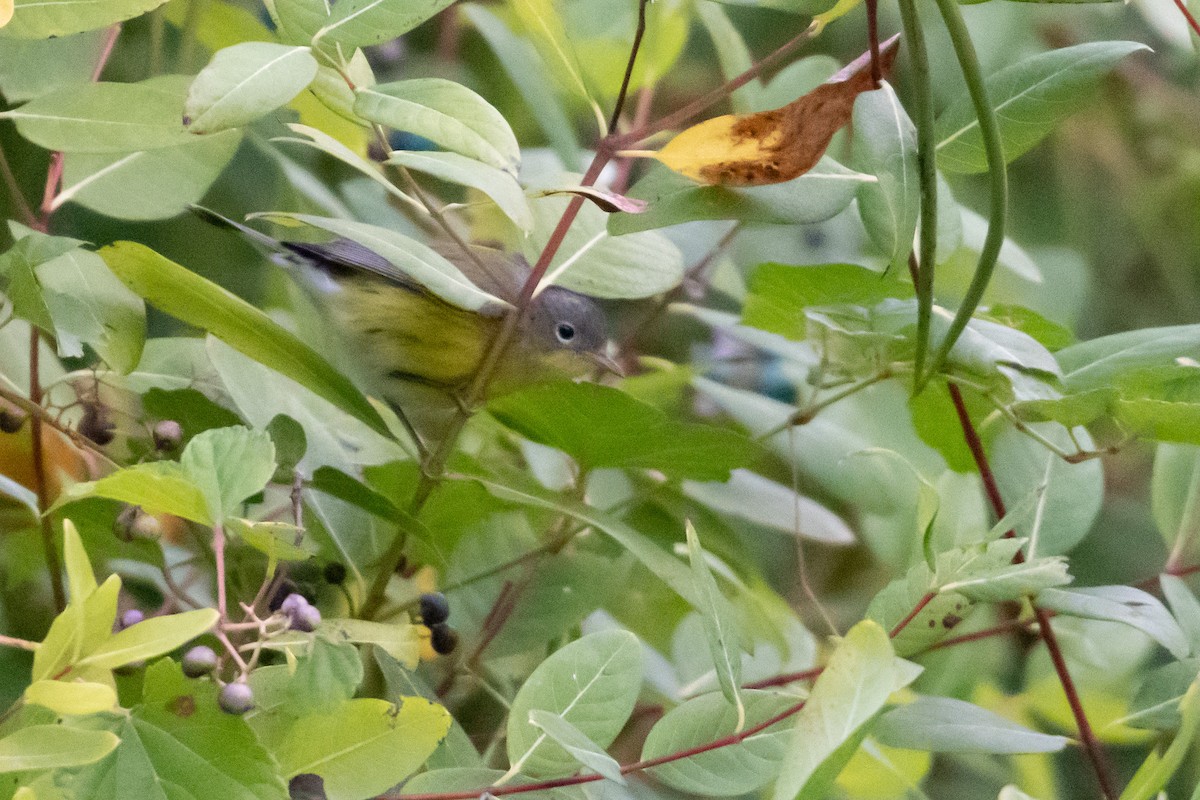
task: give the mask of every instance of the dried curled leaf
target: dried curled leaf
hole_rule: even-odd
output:
[[[537,196],[550,196],[558,194],[568,194],[581,196],[590,201],[606,213],[613,213],[620,212],[638,214],[642,213],[648,208],[648,203],[644,200],[634,198],[595,186],[571,186],[542,190]]]
[[[705,121],[683,131],[659,151],[656,157],[670,168],[702,183],[729,186],[757,186],[789,181],[807,172],[819,161],[835,133],[851,120],[854,101],[858,94],[873,89],[869,53],[865,53],[816,89],[781,108],[747,115],[726,115]],[[882,44],[880,51],[880,71],[884,76],[888,73],[896,55],[899,39],[897,34]]]

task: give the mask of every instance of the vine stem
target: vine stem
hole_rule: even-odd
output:
[[[0,148],[0,177],[4,182],[13,201],[16,213],[25,224],[31,227],[37,227],[38,219],[24,195],[2,148]]]
[[[928,54],[915,0],[900,0],[899,5],[903,30],[913,79],[910,88],[912,105],[916,119],[919,182],[920,186],[920,227],[919,254],[915,259],[910,252],[909,264],[918,300],[918,308],[914,374],[915,385],[920,385],[928,350],[934,293],[937,228],[936,141],[934,112]]]
[[[217,584],[218,606],[218,612],[222,622],[227,621],[227,606],[225,564],[225,554],[226,540],[223,525],[219,522],[213,525],[213,546],[215,558],[215,567]]]
[[[917,388],[921,389],[931,376],[941,369],[954,345],[976,310],[991,279],[1004,239],[1008,200],[1007,172],[997,117],[990,102],[978,59],[957,0],[937,0],[938,8],[945,23],[973,104],[984,146],[990,184],[990,213],[987,232],[973,277],[961,304],[931,362],[927,374],[918,377]]]
[[[1035,612],[1039,635],[1046,647],[1071,709],[1083,748],[1093,768],[1102,793],[1106,800],[1114,800],[1117,796],[1113,787],[1106,756],[1091,726],[1051,624],[1051,614],[1031,603]],[[1008,513],[980,438],[967,410],[961,391],[955,383],[948,383],[948,389],[967,444],[980,474],[990,506],[997,519],[1003,519]],[[1018,564],[1025,560],[1024,553],[1018,551],[1013,560]],[[1016,531],[1010,530],[1004,534],[1004,538],[1013,538]]]

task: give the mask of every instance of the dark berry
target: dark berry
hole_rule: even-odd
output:
[[[345,566],[339,562],[331,562],[326,564],[323,571],[323,575],[327,583],[334,585],[339,585],[343,583],[347,576],[347,570]]]
[[[423,623],[430,627],[445,622],[451,613],[447,598],[439,592],[421,594],[419,601],[419,612]]]
[[[130,627],[141,622],[145,619],[144,613],[138,609],[128,609],[120,615],[120,627],[123,629]]]
[[[456,649],[459,638],[457,632],[444,623],[441,623],[430,626],[431,636],[431,645],[434,651],[440,655],[447,655],[451,653]]]
[[[227,713],[237,715],[243,715],[254,707],[254,701],[252,689],[245,683],[237,682],[225,685],[221,690],[218,696],[218,706]]]
[[[272,611],[279,611],[285,599],[296,592],[297,586],[293,580],[289,579],[284,579],[280,584],[278,588],[271,598],[268,603],[268,608]]]
[[[20,431],[29,415],[21,408],[12,405],[4,404],[0,409],[0,432],[11,434]]]
[[[163,420],[155,425],[152,432],[155,448],[160,451],[171,451],[177,448],[181,442],[183,434],[182,426],[174,420]]]
[[[304,632],[312,632],[319,626],[322,620],[321,615],[318,609],[311,605],[305,605],[290,615],[292,629]]]
[[[181,663],[183,673],[190,678],[198,678],[211,673],[217,666],[217,655],[209,646],[199,645],[190,649],[184,654]]]
[[[102,446],[111,443],[115,437],[115,425],[109,417],[106,408],[99,404],[93,403],[88,403],[78,427],[80,433],[95,443]]]

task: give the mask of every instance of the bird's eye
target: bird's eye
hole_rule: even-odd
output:
[[[575,328],[571,323],[561,322],[556,325],[556,335],[559,341],[563,343],[567,343],[571,341],[575,338],[576,334]]]

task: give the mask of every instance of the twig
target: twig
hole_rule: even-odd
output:
[[[865,0],[870,58],[870,72],[873,89],[879,89],[882,81],[882,71],[880,61],[880,50],[878,26],[878,0]]]
[[[1106,756],[1091,726],[1053,630],[1048,612],[1034,605],[1040,637],[1045,644],[1071,709],[1083,748],[1093,768],[1102,793],[1107,800],[1114,800],[1117,796],[1113,788]],[[990,506],[997,519],[1003,519],[1008,513],[978,434],[966,408],[961,392],[956,384],[948,383],[948,389],[967,444],[981,477]],[[1024,554],[1018,551],[1013,562],[1024,562]],[[1005,538],[1015,537],[1015,530],[1004,533]]]
[[[48,512],[50,504],[45,457],[42,438],[42,417],[36,413],[30,416],[31,450],[34,484],[38,505],[42,543],[56,609],[60,614],[66,607],[66,595],[61,567],[56,547],[52,519]],[[42,393],[40,385],[40,330],[31,324],[29,342],[29,397],[32,404],[41,408]]]
[[[625,149],[648,138],[658,132],[675,128],[728,96],[789,56],[817,32],[817,26],[814,24],[739,75],[694,101],[655,122],[616,137],[610,143],[614,149]]]
[[[0,633],[0,646],[7,646],[31,651],[35,651],[39,648],[39,643],[14,637],[4,635]]]
[[[1186,20],[1191,29],[1196,35],[1200,36],[1200,24],[1195,17],[1189,10],[1184,0],[1174,0],[1175,4]]]
[[[608,135],[615,135],[626,98],[636,60],[646,28],[646,8],[649,0],[639,0],[638,7],[638,20],[630,53],[623,78],[608,127]]]

